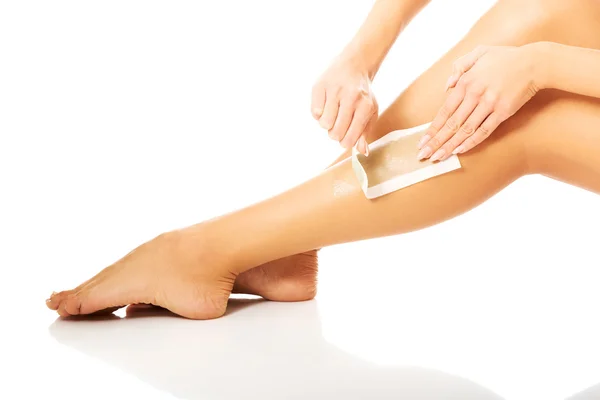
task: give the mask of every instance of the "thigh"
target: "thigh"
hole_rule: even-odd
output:
[[[541,92],[511,119],[505,122],[501,132],[506,132],[513,140],[517,141],[527,161],[527,172],[544,175],[600,194],[600,99],[577,95],[554,90],[547,90]]]
[[[600,48],[600,0],[504,0],[498,2],[474,25],[466,36],[404,91],[387,110],[383,112],[369,141],[375,140],[393,130],[407,128],[431,121],[445,100],[444,85],[452,70],[452,64],[456,59],[472,50],[479,45],[512,45],[516,46],[539,41],[552,41],[570,45],[593,48]]]
[[[459,157],[464,170],[478,170],[491,167],[502,171],[509,178],[516,179],[521,176],[529,174],[540,174],[600,194],[600,127],[600,99],[592,98],[554,90],[544,90],[539,93],[512,117],[500,125],[488,139],[470,151]]]

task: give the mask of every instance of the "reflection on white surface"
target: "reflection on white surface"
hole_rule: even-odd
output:
[[[408,366],[379,366],[352,356],[335,347],[323,338],[316,301],[290,304],[241,299],[232,301],[226,317],[210,321],[193,321],[181,319],[161,310],[137,311],[122,319],[115,316],[101,319],[77,321],[59,319],[50,326],[50,333],[59,342],[118,367],[159,389],[181,399],[448,399],[498,400],[502,397],[472,381],[435,370]]]

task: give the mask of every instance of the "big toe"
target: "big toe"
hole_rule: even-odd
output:
[[[49,309],[54,310],[58,310],[60,306],[63,301],[68,295],[72,293],[72,291],[64,291],[60,292],[52,292],[52,293],[48,299],[46,300],[46,304]]]
[[[71,294],[64,299],[58,311],[63,316],[72,316],[81,315],[82,299],[78,294]]]
[[[69,295],[68,297],[63,297],[61,301],[57,304],[55,309],[60,316],[63,317],[67,317],[72,315],[76,315],[79,314],[74,312],[73,314],[67,310],[67,306],[72,312],[74,308],[72,304],[74,300],[70,299],[74,296]]]
[[[144,298],[143,293],[135,293],[126,283],[114,278],[109,279],[105,279],[100,282],[94,282],[77,291],[66,296],[57,310],[61,316],[69,316],[95,314],[101,312],[112,312],[124,306],[134,303],[146,302],[151,303],[148,299]]]
[[[94,278],[88,280],[84,282],[75,288],[71,290],[67,290],[59,292],[52,292],[51,296],[46,300],[46,304],[49,309],[58,311],[58,310],[65,299],[71,295],[80,291],[88,285],[93,282]]]

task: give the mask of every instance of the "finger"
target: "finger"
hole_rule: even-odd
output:
[[[319,120],[321,127],[329,131],[333,128],[338,114],[339,106],[339,102],[337,98],[332,96],[331,97],[326,94],[326,98],[323,113]]]
[[[455,87],[461,76],[472,68],[479,59],[488,51],[488,47],[484,46],[478,46],[477,48],[456,60],[453,65],[453,71],[446,84],[446,91],[450,88]]]
[[[334,140],[341,141],[349,128],[352,121],[352,117],[354,113],[354,105],[350,102],[345,102],[343,101],[340,105],[339,109],[337,113],[337,117],[333,126],[329,131],[329,137]]]
[[[441,148],[445,156],[440,160],[446,159],[453,154],[457,154],[456,149],[459,146],[467,139],[472,136],[485,120],[493,111],[493,107],[485,103],[480,102],[472,113],[462,125],[456,134],[445,143]]]
[[[418,149],[423,149],[428,143],[444,126],[448,120],[455,112],[463,101],[465,94],[465,90],[463,87],[459,87],[452,92],[447,98],[429,127],[426,134],[421,139],[418,144]]]
[[[318,121],[322,116],[325,104],[326,94],[325,90],[322,86],[318,85],[314,86],[312,92],[311,109],[313,117]]]
[[[377,110],[371,117],[367,124],[367,125],[364,130],[363,136],[366,140],[370,137],[373,130],[374,130],[379,116]]]
[[[346,148],[350,148],[354,146],[363,133],[367,125],[374,113],[374,109],[371,103],[364,101],[363,100],[354,113],[350,126],[341,142],[342,147]]]
[[[458,107],[455,107],[455,99],[451,100],[450,106],[444,106],[440,112],[441,118],[436,117],[435,126],[429,130],[425,137],[421,139],[421,142],[425,142],[420,151],[417,157],[421,160],[429,158],[449,139],[454,135],[476,106],[478,102],[471,95],[463,98]],[[456,108],[447,118],[449,110]]]
[[[461,154],[466,152],[478,145],[490,136],[495,129],[505,120],[501,118],[497,112],[492,112],[470,138],[467,138],[455,151],[456,154]]]
[[[446,83],[445,90],[446,93],[450,88],[454,88],[462,75],[463,75],[463,73],[459,73],[453,72],[448,79]]]
[[[358,140],[356,146],[357,151],[362,154],[366,156],[368,156],[369,155],[368,144],[364,136],[361,136]]]
[[[372,133],[375,128],[378,118],[378,112],[375,112],[369,121],[366,126],[359,142],[362,142],[362,146],[361,151],[365,156],[369,156],[370,151],[369,147],[368,138],[372,137]]]
[[[378,114],[374,113],[367,123],[363,131],[363,133],[359,139],[356,146],[357,150],[362,154],[368,157],[370,152],[368,143],[367,138],[371,136],[371,132],[372,132],[376,124],[378,118]]]
[[[476,96],[468,94],[457,110],[446,122],[443,128],[439,131],[437,135],[432,138],[422,152],[432,154],[430,160],[432,161],[436,161],[440,160],[446,156],[445,152],[442,146],[456,134],[477,106],[480,99]]]

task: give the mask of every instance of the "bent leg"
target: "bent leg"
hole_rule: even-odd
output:
[[[600,149],[600,99],[576,95],[552,90],[540,93],[531,106],[526,108],[520,113],[519,117],[507,122],[507,129],[522,129],[525,133],[523,138],[527,155],[529,172],[540,174],[600,194],[600,158],[597,153]]]
[[[596,191],[599,180],[596,154],[600,150],[598,138],[600,108],[595,100],[572,96],[541,93],[482,145],[461,157],[463,169],[418,184],[373,201],[366,200],[359,189],[348,162],[342,162],[310,181],[281,195],[238,212],[172,234],[164,235],[140,247],[78,288],[53,295],[47,305],[62,315],[87,314],[101,309],[135,303],[150,303],[166,307],[181,315],[192,318],[213,318],[222,315],[236,275],[254,266],[266,263],[277,269],[278,263],[271,261],[327,245],[406,232],[422,228],[457,215],[479,204],[523,174],[539,172]],[[532,25],[518,22],[520,29],[515,28],[516,21],[539,20],[531,17],[548,10],[533,5],[540,1],[524,2],[523,8],[532,7],[528,14],[515,5],[521,2],[505,0],[501,2],[480,20],[465,39],[411,85],[381,117],[373,140],[392,130],[418,125],[431,120],[444,99],[443,84],[450,70],[452,61],[478,44],[517,44],[539,40],[549,40],[598,48],[600,24],[591,25],[598,15],[591,10],[554,12]],[[335,187],[352,188],[340,196]],[[253,283],[251,278],[241,288],[246,289]],[[576,1],[580,7],[592,1]],[[549,0],[543,3],[571,4]],[[572,29],[565,29],[567,18]]]
[[[452,65],[455,60],[471,51],[479,45],[495,45],[518,46],[539,41],[550,41],[569,45],[593,48],[600,48],[600,2],[593,0],[566,1],[562,0],[500,0],[485,14],[481,17],[464,38],[451,49],[437,62],[410,85],[381,116],[369,140],[371,142],[391,131],[416,126],[431,121],[445,100],[444,86],[452,71]],[[350,154],[346,152],[340,159],[346,158]]]
[[[349,159],[341,162],[309,181],[275,197],[236,212],[178,231],[164,235],[140,247],[74,292],[51,299],[49,306],[64,315],[85,314],[112,307],[135,303],[153,303],[186,317],[202,319],[219,317],[223,314],[237,274],[270,261],[324,246],[414,231],[454,217],[476,206],[525,173],[542,173],[600,193],[600,100],[549,91],[538,95],[480,146],[461,157],[462,169],[438,176],[373,200],[367,200],[360,189]]]
[[[397,99],[381,116],[369,140],[371,142],[391,131],[416,126],[431,120],[443,102],[445,95],[443,91],[445,82],[451,72],[453,61],[472,50],[478,45],[521,45],[537,41],[553,41],[571,45],[600,48],[600,3],[596,0],[579,0],[575,1],[553,0],[500,0],[474,25],[466,36],[401,94]],[[315,250],[305,253],[273,261],[242,274],[237,279],[234,289],[238,292],[258,294],[274,300],[301,300],[312,298],[316,292],[317,254]],[[340,161],[350,156],[347,151],[333,163]]]
[[[212,226],[221,238],[235,234],[239,265],[243,268],[299,252],[330,245],[414,231],[446,220],[473,208],[524,174],[542,173],[584,188],[600,193],[600,159],[597,155],[600,151],[600,100],[550,91],[538,95],[510,120],[505,123],[485,142],[460,158],[463,168],[419,183],[374,200],[367,200],[360,189],[349,159],[339,163],[315,178],[285,193],[236,213],[214,221]],[[337,189],[340,185],[349,189],[340,195]],[[258,222],[263,229],[256,229]]]

